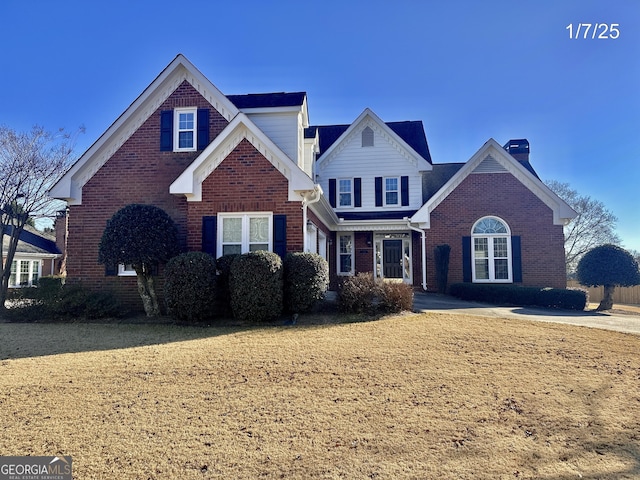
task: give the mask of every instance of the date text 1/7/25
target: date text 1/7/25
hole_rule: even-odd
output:
[[[593,24],[589,23],[579,23],[575,25],[575,31],[574,28],[574,24],[569,24],[566,28],[569,32],[569,39],[618,39],[620,35],[619,25],[621,24],[615,23],[608,24],[604,23],[597,23]]]

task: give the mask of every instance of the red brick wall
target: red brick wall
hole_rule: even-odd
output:
[[[69,223],[67,273],[70,281],[80,281],[91,289],[108,289],[117,292],[130,307],[138,309],[142,307],[137,291],[135,277],[105,277],[105,267],[98,263],[98,245],[107,221],[117,210],[131,203],[154,204],[165,210],[177,223],[182,241],[186,245],[187,204],[183,197],[174,196],[169,193],[169,186],[196,157],[199,152],[160,152],[160,111],[181,107],[210,108],[210,140],[214,139],[227,125],[227,121],[186,81],[176,90],[113,155],[84,186],[82,192],[82,205],[70,206]]]
[[[188,250],[201,250],[202,232],[202,217],[215,215],[226,212],[269,212],[287,215],[287,252],[298,252],[303,250],[302,203],[288,201],[288,180],[245,138],[221,163],[202,184],[202,202],[188,202]]]
[[[521,236],[523,285],[565,288],[566,282],[564,255],[564,240],[562,226],[553,224],[553,211],[514,177],[509,174],[470,174],[431,214],[431,227],[427,232],[426,250],[427,256],[428,285],[431,290],[435,289],[434,247],[438,245],[449,244],[451,248],[449,275],[449,284],[463,281],[462,258],[462,237],[470,236],[473,224],[482,217],[491,215],[502,218],[510,227],[512,236]]]

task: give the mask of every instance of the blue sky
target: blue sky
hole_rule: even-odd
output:
[[[178,53],[182,53],[225,94],[283,91],[307,91],[311,124],[351,123],[367,106],[385,121],[423,120],[434,163],[465,162],[492,136],[502,145],[512,138],[526,138],[531,142],[531,161],[542,179],[568,182],[576,190],[603,202],[618,218],[618,231],[626,248],[640,250],[640,2],[635,0],[441,1],[323,1],[317,2],[248,0],[233,2],[195,0],[188,2],[113,0],[108,2],[29,0],[3,0],[0,4],[0,123],[21,131],[38,124],[50,130],[87,128],[77,141],[78,155],[91,145]],[[566,26],[573,23],[574,35],[578,23],[606,24],[608,37],[611,24],[618,24],[619,39],[601,39],[570,38]]]

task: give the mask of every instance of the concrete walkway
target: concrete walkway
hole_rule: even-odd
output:
[[[462,301],[453,297],[431,293],[414,293],[414,311],[421,312],[432,312],[484,316],[500,318],[510,318],[569,324],[594,328],[599,328],[640,335],[640,315],[585,311],[560,310],[526,307],[505,307],[479,303]]]

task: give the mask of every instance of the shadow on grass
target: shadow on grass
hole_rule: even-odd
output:
[[[290,316],[283,316],[273,321],[260,323],[243,322],[231,318],[217,319],[210,324],[198,325],[191,325],[176,323],[169,317],[161,317],[154,319],[140,316],[109,320],[65,321],[52,321],[40,320],[36,322],[16,321],[0,322],[0,361],[15,359],[74,353],[123,349],[187,341],[268,329],[275,331],[284,328],[317,328],[330,325],[374,321],[382,316],[339,314],[334,308],[323,308],[318,311],[298,316],[294,319]]]

